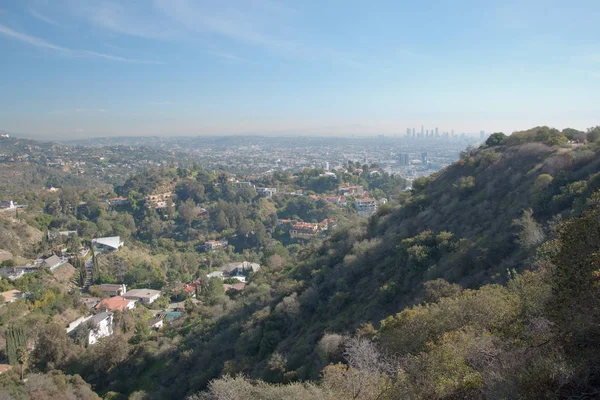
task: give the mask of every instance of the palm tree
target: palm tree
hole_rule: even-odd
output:
[[[26,348],[26,347],[22,346],[17,349],[17,355],[18,361],[20,365],[21,381],[23,381],[24,375],[24,369],[29,359],[29,353]]]

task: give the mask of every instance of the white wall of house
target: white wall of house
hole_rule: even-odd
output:
[[[106,318],[98,323],[97,329],[90,330],[88,339],[88,343],[91,345],[97,343],[98,340],[104,337],[111,336],[113,333],[113,318],[111,314],[110,316]]]

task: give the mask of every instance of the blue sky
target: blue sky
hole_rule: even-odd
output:
[[[600,16],[600,3],[596,0],[444,0],[402,1],[303,0],[291,1],[263,0],[7,0],[0,3],[0,129],[23,136],[46,138],[128,135],[263,134],[388,134],[405,132],[407,127],[437,127],[458,132],[511,131],[541,125],[584,129],[600,123],[600,35],[596,26]]]

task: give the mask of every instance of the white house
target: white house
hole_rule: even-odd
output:
[[[129,300],[135,300],[140,302],[144,304],[151,304],[155,301],[160,297],[160,291],[156,290],[148,289],[132,289],[123,294],[122,297]]]
[[[157,330],[163,327],[164,326],[164,322],[162,318],[153,318],[148,321],[148,326],[150,329],[154,329]]]
[[[224,275],[223,271],[215,271],[208,274],[207,273],[207,277],[210,279],[213,278],[217,278],[224,279]]]
[[[7,200],[9,201],[0,201],[0,209],[12,209],[17,208],[12,200]]]
[[[0,277],[2,277],[10,280],[14,280],[19,278],[23,276],[25,273],[24,269],[21,269],[8,267],[6,268],[0,268]]]
[[[94,344],[101,338],[113,335],[113,312],[103,312],[92,316],[91,321],[93,328],[89,330],[88,342],[90,345]]]
[[[118,250],[125,244],[120,240],[120,236],[115,236],[113,237],[109,237],[97,238],[92,240],[92,245],[99,249],[106,250]]]
[[[66,330],[67,334],[73,331],[74,330],[83,323],[87,321],[93,317],[93,315],[88,315],[90,316],[84,316],[77,319],[68,324]]]
[[[43,260],[43,265],[47,268],[51,270],[53,270],[62,265],[66,263],[67,259],[61,258],[55,255],[53,255]]]

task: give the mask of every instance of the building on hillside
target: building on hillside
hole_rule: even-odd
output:
[[[108,205],[114,206],[125,205],[129,203],[129,202],[128,198],[124,197],[115,197],[117,198],[112,198],[107,201],[110,204]]]
[[[98,342],[99,339],[113,335],[113,312],[103,312],[93,316],[90,320],[92,326],[88,334],[88,344],[92,345]]]
[[[192,282],[184,286],[184,290],[185,294],[194,298],[196,297],[196,293],[199,289],[201,285],[201,280],[199,279],[197,280]]]
[[[54,230],[50,230],[47,232],[47,236],[49,240],[53,240],[58,238],[59,237],[67,237],[71,235],[76,235],[78,232],[75,230],[60,231]]]
[[[125,244],[120,240],[120,236],[116,236],[112,237],[107,237],[97,238],[92,240],[92,244],[96,249],[111,251],[115,251],[121,248]]]
[[[245,288],[246,284],[242,282],[234,284],[223,284],[224,290],[226,292],[233,291],[231,290],[239,291],[243,291]]]
[[[10,280],[15,280],[20,278],[25,274],[25,270],[18,268],[8,267],[6,268],[0,268],[0,277]]]
[[[361,196],[364,194],[364,190],[363,186],[349,186],[345,187],[340,187],[338,190],[341,196]]]
[[[8,200],[6,201],[0,201],[0,209],[12,209],[17,208],[12,200]]]
[[[276,188],[256,188],[257,194],[263,197],[271,197],[278,192]]]
[[[127,290],[127,289],[125,284],[102,284],[95,287],[102,293],[109,296],[122,296]]]
[[[300,222],[296,222],[298,223],[293,224],[289,232],[290,236],[292,239],[296,238],[303,239],[307,240],[317,235],[319,231],[319,225],[314,223]]]
[[[248,262],[247,260],[242,262],[234,262],[226,264],[217,269],[222,272],[231,276],[234,275],[244,275],[250,272],[258,272],[261,268],[260,264]]]
[[[93,307],[97,310],[108,311],[115,311],[119,310],[120,311],[131,310],[135,308],[135,304],[136,300],[132,300],[126,299],[120,296],[115,296],[103,299],[97,304]]]
[[[207,278],[210,279],[214,278],[218,278],[223,280],[224,278],[224,273],[221,271],[214,271],[208,274],[207,273]]]
[[[162,318],[153,318],[149,320],[147,324],[149,328],[154,330],[158,330],[164,326],[164,322]]]
[[[210,240],[205,242],[203,246],[204,251],[209,252],[209,251],[213,251],[217,249],[227,247],[228,245],[228,241],[224,239],[220,240]]]
[[[0,300],[5,304],[14,302],[19,299],[24,298],[25,296],[21,291],[17,290],[11,290],[0,293]]]
[[[341,196],[327,196],[323,199],[328,203],[329,203],[342,207],[346,207],[347,205],[347,201],[345,197]]]
[[[377,201],[371,198],[363,198],[359,199],[356,199],[354,202],[357,212],[361,216],[368,217],[374,214],[377,210]]]
[[[44,260],[43,262],[43,266],[48,269],[53,270],[67,262],[67,259],[58,257],[59,256],[53,255]]]
[[[67,334],[72,332],[73,331],[82,324],[86,322],[91,319],[94,315],[90,315],[88,316],[83,316],[75,320],[68,324],[66,328],[66,332]]]
[[[133,289],[128,291],[121,296],[126,299],[139,301],[143,304],[151,304],[159,298],[161,293],[159,290],[147,289]]]
[[[250,182],[243,182],[235,181],[237,182],[232,182],[232,185],[237,189],[243,188],[246,187],[254,187],[254,185]]]

